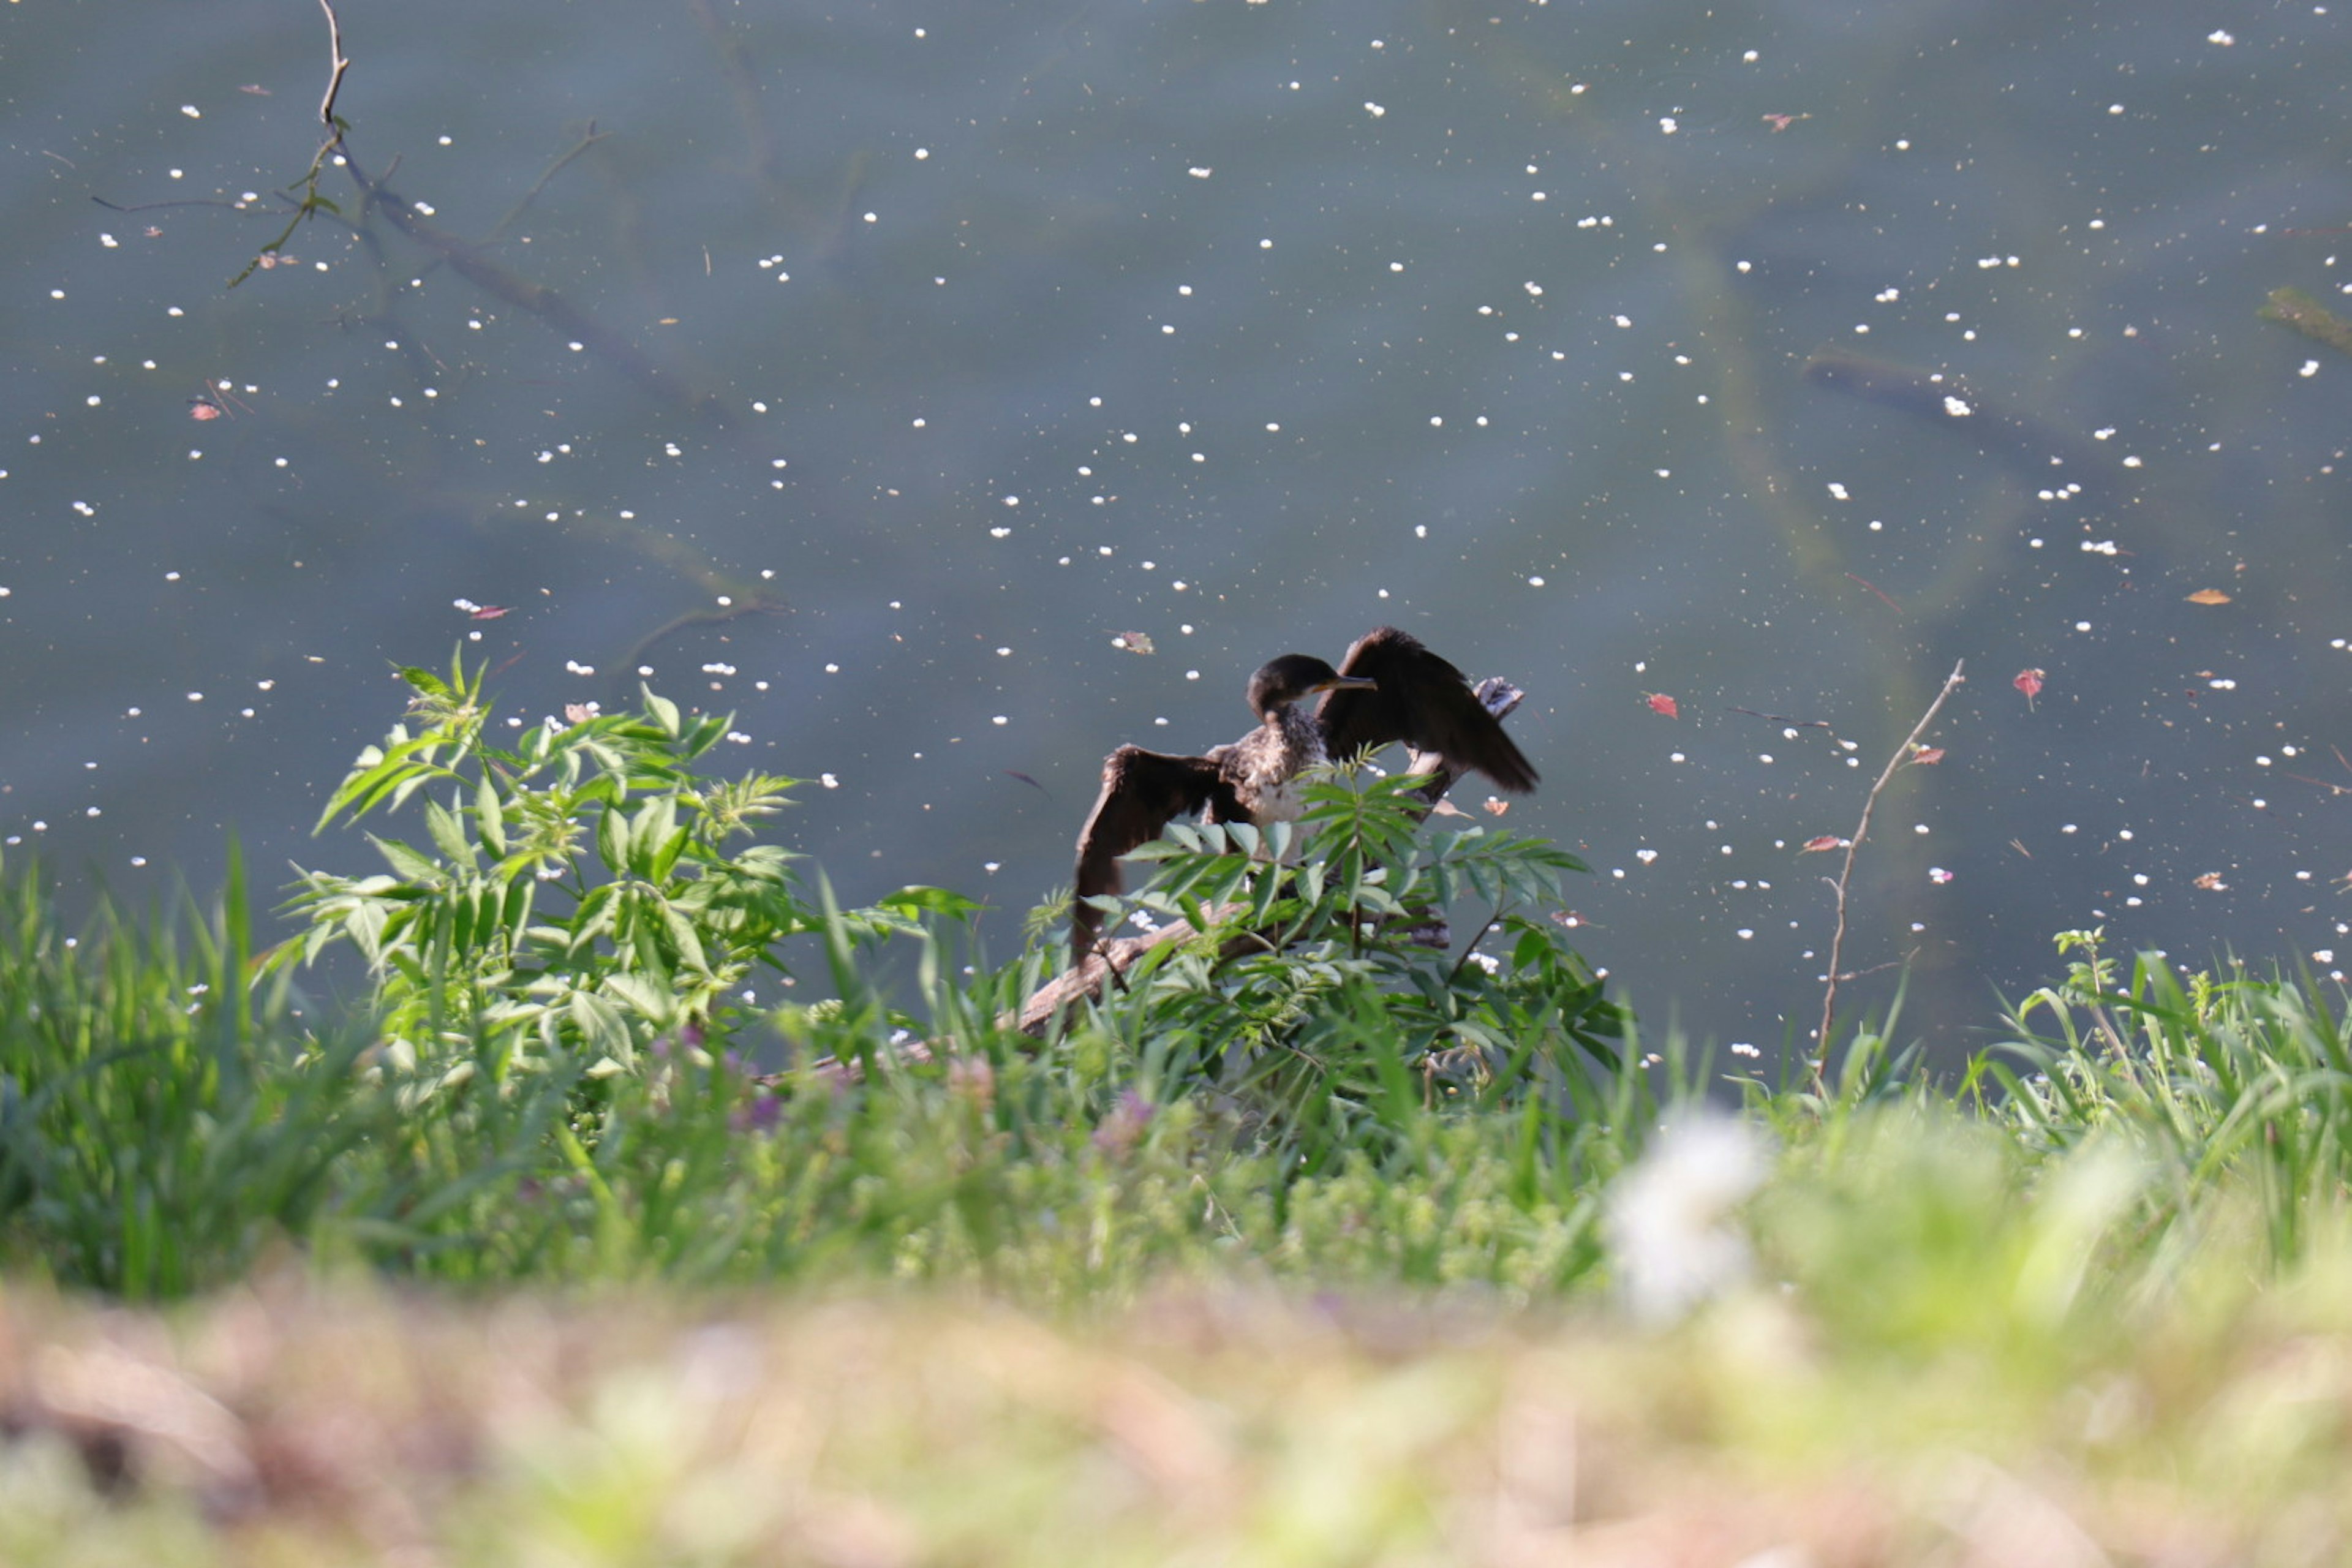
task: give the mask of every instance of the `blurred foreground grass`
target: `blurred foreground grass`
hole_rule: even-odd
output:
[[[1505,1308],[1491,1292],[1306,1293],[1241,1279],[1169,1285],[1122,1309],[1045,1315],[963,1290],[700,1297],[661,1291],[466,1299],[268,1274],[258,1283],[160,1312],[104,1307],[18,1288],[0,1301],[0,1560],[15,1563],[913,1564],[1056,1563],[1752,1564],[2331,1563],[2352,1549],[2352,1232],[2335,1223],[2284,1276],[2271,1277],[2251,1211],[2212,1213],[2193,1258],[2096,1268],[2136,1177],[2112,1152],[2068,1159],[2030,1194],[1997,1141],[1939,1118],[1892,1111],[1843,1154],[1777,1175],[1749,1217],[1760,1270],[1668,1329],[1640,1330],[1601,1305]]]

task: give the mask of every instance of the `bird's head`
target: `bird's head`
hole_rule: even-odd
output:
[[[1368,678],[1343,676],[1319,658],[1299,654],[1286,654],[1266,663],[1252,675],[1247,696],[1253,711],[1267,721],[1276,721],[1282,710],[1309,697],[1332,689],[1375,689],[1377,682]]]

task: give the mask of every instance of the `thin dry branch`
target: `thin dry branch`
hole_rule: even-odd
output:
[[[1951,694],[1964,679],[1964,663],[1957,663],[1939,691],[1885,765],[1867,795],[1860,821],[1847,846],[1843,865],[1832,885],[1835,897],[1835,922],[1829,957],[1822,1013],[1811,1068],[1816,1089],[1824,1088],[1838,987],[1844,975],[1841,970],[1851,879],[1858,853],[1867,835],[1872,816],[1880,795],[1899,768],[1917,753],[1918,742]]]
[[[334,116],[334,107],[345,75],[352,62],[344,54],[339,19],[331,0],[320,0],[330,27],[331,77],[320,103],[320,113],[322,124],[331,133],[330,145],[340,133]]]

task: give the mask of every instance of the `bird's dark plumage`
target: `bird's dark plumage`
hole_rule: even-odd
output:
[[[1295,820],[1300,810],[1293,783],[1306,770],[1402,741],[1426,763],[1484,773],[1504,790],[1524,794],[1537,784],[1537,773],[1454,666],[1401,630],[1383,626],[1352,644],[1339,669],[1310,656],[1288,653],[1254,673],[1247,696],[1261,726],[1238,741],[1199,756],[1181,756],[1123,745],[1105,760],[1101,792],[1079,836],[1071,921],[1072,951],[1081,959],[1095,947],[1100,916],[1086,900],[1121,889],[1118,858],[1160,837],[1173,817],[1198,813],[1210,822]],[[1323,702],[1311,718],[1296,706],[1319,691]]]
[[[1399,742],[1459,773],[1480,772],[1510,793],[1531,793],[1539,776],[1496,719],[1482,704],[1460,670],[1405,632],[1383,626],[1351,645],[1339,668],[1345,676],[1370,679],[1373,688],[1334,689],[1324,697],[1318,711],[1328,752],[1335,761],[1351,761],[1360,752]]]

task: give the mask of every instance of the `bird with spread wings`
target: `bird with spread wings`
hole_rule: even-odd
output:
[[[1078,837],[1071,919],[1072,952],[1081,962],[1098,944],[1101,913],[1089,900],[1122,890],[1119,858],[1162,835],[1170,820],[1196,813],[1211,823],[1295,821],[1303,807],[1296,784],[1301,773],[1397,742],[1404,742],[1428,765],[1484,773],[1504,791],[1527,794],[1538,783],[1536,771],[1455,667],[1402,630],[1381,626],[1351,644],[1338,669],[1310,655],[1285,654],[1253,673],[1247,697],[1259,726],[1242,738],[1193,757],[1123,745],[1105,759],[1100,793]],[[1310,717],[1297,706],[1318,693],[1322,700]]]

